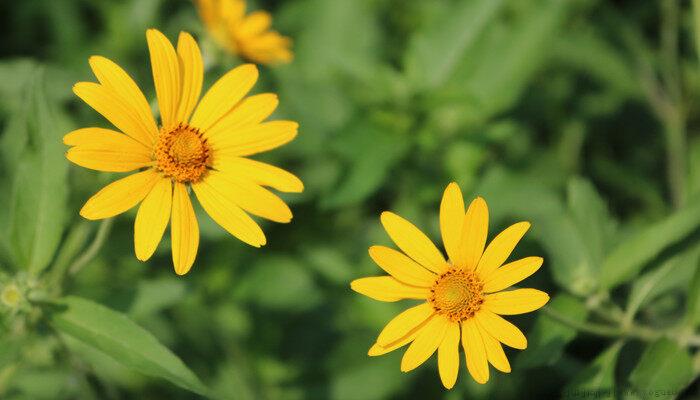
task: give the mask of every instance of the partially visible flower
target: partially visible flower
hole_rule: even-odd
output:
[[[391,276],[368,277],[355,280],[350,284],[353,290],[379,301],[393,302],[404,299],[418,299],[426,301],[404,311],[386,325],[369,351],[369,356],[379,356],[411,343],[402,358],[401,370],[407,372],[417,368],[437,350],[439,372],[443,385],[449,389],[455,385],[459,368],[459,348],[460,340],[465,352],[468,371],[477,382],[484,383],[489,379],[489,363],[502,372],[510,372],[511,368],[501,344],[520,349],[526,348],[528,342],[520,329],[500,316],[532,312],[547,303],[549,296],[544,292],[534,289],[503,290],[521,281],[539,269],[543,261],[541,257],[528,257],[502,265],[530,226],[527,222],[516,223],[497,235],[485,249],[488,227],[488,209],[485,201],[479,196],[470,204],[466,213],[461,192],[457,184],[451,183],[444,192],[440,210],[440,229],[449,261],[422,232],[408,221],[390,212],[381,214],[381,221],[389,235],[402,252],[384,246],[373,246],[368,250],[372,259]]]
[[[291,61],[293,57],[291,50],[291,40],[270,29],[272,19],[270,13],[263,11],[256,11],[245,16],[246,0],[195,0],[199,13],[208,31],[220,45],[230,52],[241,56],[253,62],[264,64],[287,63]]]
[[[108,218],[123,213],[140,203],[134,226],[135,254],[143,262],[152,256],[169,222],[174,270],[179,275],[186,274],[194,263],[199,243],[199,227],[190,198],[191,190],[210,217],[237,238],[255,247],[264,246],[267,237],[248,213],[277,222],[289,222],[293,216],[288,206],[265,187],[271,187],[284,192],[302,192],[303,184],[297,177],[282,169],[246,157],[285,145],[297,135],[298,123],[290,121],[264,121],[278,106],[277,96],[269,93],[245,97],[258,79],[258,69],[250,63],[235,68],[216,81],[200,100],[203,77],[203,63],[197,43],[187,32],[180,32],[176,50],[161,32],[151,28],[146,33],[161,121],[161,126],[157,125],[148,102],[137,85],[125,71],[112,61],[100,56],[90,57],[89,63],[99,82],[80,82],[73,86],[74,93],[113,124],[119,131],[94,127],[79,129],[64,135],[64,143],[71,146],[66,157],[75,164],[98,171],[117,172],[138,171],[105,187],[88,200],[79,213],[84,217],[93,220]]]

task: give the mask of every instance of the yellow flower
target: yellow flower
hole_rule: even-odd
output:
[[[276,95],[268,93],[245,97],[259,76],[255,65],[247,64],[233,69],[218,80],[200,100],[203,77],[202,58],[197,44],[189,33],[180,32],[176,50],[161,32],[151,28],[146,33],[162,126],[157,126],[148,102],[136,84],[122,68],[104,57],[94,56],[88,60],[99,83],[80,82],[73,86],[74,93],[108,120],[120,131],[93,127],[75,130],[64,137],[64,143],[71,146],[66,157],[77,165],[100,171],[118,172],[139,171],[108,185],[89,199],[79,213],[89,220],[108,218],[124,212],[141,203],[135,219],[134,236],[135,252],[138,259],[144,261],[152,256],[169,221],[175,272],[181,275],[187,273],[195,260],[199,242],[199,231],[189,194],[191,188],[205,211],[222,227],[240,240],[256,247],[266,244],[265,234],[248,213],[278,222],[289,222],[293,216],[285,202],[262,186],[271,187],[283,192],[301,192],[304,186],[298,178],[284,170],[245,157],[279,147],[296,137],[298,124],[291,121],[264,121],[279,104]]]
[[[539,257],[527,257],[502,266],[531,224],[524,222],[516,223],[497,235],[485,249],[488,227],[488,209],[485,201],[479,196],[470,204],[465,214],[462,194],[456,183],[450,183],[444,193],[440,210],[440,225],[443,241],[450,260],[446,260],[430,239],[408,221],[390,212],[383,212],[381,222],[391,238],[402,252],[384,246],[371,246],[369,253],[373,260],[391,276],[368,277],[355,280],[350,284],[353,290],[379,301],[393,302],[404,299],[418,299],[426,301],[404,311],[386,325],[369,351],[370,356],[381,355],[411,343],[401,361],[401,371],[409,372],[424,362],[437,350],[439,372],[443,385],[448,389],[454,387],[459,369],[459,347],[460,339],[465,352],[468,371],[477,382],[484,383],[489,379],[489,362],[499,371],[510,372],[511,368],[500,343],[519,349],[526,348],[527,340],[518,328],[500,316],[527,313],[542,307],[550,299],[546,293],[533,289],[503,290],[533,274],[544,261]]]
[[[287,63],[292,61],[293,55],[289,48],[291,44],[291,40],[270,29],[271,23],[271,15],[264,11],[255,11],[246,16],[245,12],[246,4],[244,0],[195,0],[199,13],[208,31],[220,45],[232,53],[237,54],[251,61],[262,64]]]

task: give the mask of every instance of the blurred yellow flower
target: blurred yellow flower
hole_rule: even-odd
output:
[[[246,16],[245,12],[246,4],[244,0],[195,0],[199,13],[208,31],[222,47],[251,61],[262,64],[288,63],[294,57],[290,49],[291,40],[270,29],[272,16],[264,11],[255,11]]]
[[[440,225],[442,237],[449,260],[446,260],[430,239],[408,221],[390,212],[383,212],[381,222],[391,238],[402,252],[383,246],[371,246],[369,253],[373,260],[391,276],[368,277],[355,280],[350,284],[353,290],[379,301],[393,302],[404,299],[418,299],[426,301],[406,310],[390,321],[381,332],[368,354],[372,356],[382,355],[410,343],[402,359],[401,370],[405,372],[413,370],[424,362],[437,350],[439,374],[443,384],[448,389],[455,385],[459,368],[459,346],[460,340],[465,352],[467,369],[477,382],[484,383],[489,379],[489,363],[502,372],[510,372],[511,368],[503,350],[501,343],[517,349],[525,349],[528,341],[518,328],[500,316],[527,313],[542,307],[549,299],[547,293],[534,289],[503,290],[533,274],[542,265],[543,259],[539,257],[527,257],[502,266],[531,224],[524,222],[516,223],[497,235],[485,249],[488,227],[488,209],[485,201],[479,196],[470,204],[466,213],[461,192],[456,183],[450,183],[444,193],[440,210]]]
[[[284,145],[296,136],[298,123],[290,121],[263,121],[274,111],[278,103],[277,96],[269,93],[245,97],[258,78],[257,68],[251,64],[242,65],[228,72],[213,85],[200,100],[203,77],[202,58],[197,44],[190,34],[181,31],[176,50],[161,32],[151,28],[146,33],[162,126],[157,126],[148,102],[139,88],[126,72],[112,61],[100,56],[90,57],[89,63],[99,83],[80,82],[73,86],[74,93],[108,120],[121,132],[95,127],[79,129],[65,135],[64,143],[71,146],[66,157],[77,165],[100,171],[118,172],[139,171],[108,185],[89,199],[79,213],[84,217],[92,220],[108,218],[124,212],[141,203],[135,219],[134,236],[135,252],[138,259],[144,261],[152,256],[170,220],[174,271],[181,275],[189,271],[195,259],[199,242],[199,231],[189,194],[191,188],[204,210],[220,225],[237,238],[257,248],[266,243],[265,234],[248,213],[278,222],[289,222],[293,216],[285,202],[262,186],[268,186],[284,192],[302,192],[303,184],[297,177],[284,170],[245,157]]]

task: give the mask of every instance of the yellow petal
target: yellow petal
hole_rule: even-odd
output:
[[[418,264],[402,253],[390,248],[382,246],[373,246],[369,248],[370,257],[375,261],[375,263],[396,279],[404,283],[415,286],[426,287],[432,286],[435,281],[437,276]]]
[[[91,82],[79,82],[73,86],[74,93],[86,103],[111,122],[114,126],[127,135],[142,144],[148,148],[152,148],[152,134],[143,124],[142,120],[138,115],[133,112],[131,105],[124,100],[121,96],[116,95],[114,91],[102,85]]]
[[[184,184],[176,182],[173,191],[171,226],[172,255],[175,273],[182,276],[187,273],[191,268],[196,257],[199,241],[199,230],[197,220],[186,188]]]
[[[141,204],[138,210],[135,221],[134,230],[134,237],[135,251],[137,259],[144,261],[148,260],[154,252],[163,235],[171,215],[171,209],[173,197],[172,186],[171,180],[167,178],[161,178],[156,184]]]
[[[110,172],[126,172],[146,166],[152,162],[149,150],[143,145],[131,138],[121,133],[112,130],[99,128],[83,128],[71,132],[64,136],[64,143],[76,146],[69,149],[66,155],[69,160],[78,165],[95,170]]]
[[[518,327],[496,314],[486,309],[482,309],[477,313],[475,318],[481,328],[482,328],[497,340],[511,347],[519,349],[525,349],[527,346],[527,339]]]
[[[486,351],[488,361],[497,369],[502,372],[508,373],[512,371],[508,360],[500,343],[490,335],[482,330],[480,332]]]
[[[268,186],[280,191],[296,193],[302,192],[304,188],[302,181],[297,177],[289,172],[271,165],[246,158],[232,157],[214,158],[213,168],[226,173],[235,173],[246,179],[250,180],[264,186]]]
[[[379,301],[393,302],[404,299],[427,299],[430,291],[426,288],[422,288],[406,285],[389,276],[382,276],[380,277],[369,277],[357,279],[351,282],[351,287],[354,291]]]
[[[445,388],[450,389],[455,385],[459,369],[459,354],[460,328],[458,323],[450,323],[442,341],[438,349],[438,368],[441,381]]]
[[[220,135],[210,138],[209,143],[218,156],[247,156],[267,151],[283,145],[291,141],[296,137],[298,129],[298,123],[291,121],[271,121],[242,128],[229,135]]]
[[[202,87],[203,75],[203,63],[200,50],[196,42],[188,32],[180,32],[177,47],[177,54],[179,62],[179,68],[181,75],[181,90],[180,99],[175,118],[176,121],[187,122],[199,99]]]
[[[377,339],[377,343],[381,346],[388,346],[395,342],[400,340],[411,333],[422,325],[434,312],[432,305],[426,302],[408,309],[398,315],[391,320],[380,333]]]
[[[228,72],[211,87],[204,96],[195,111],[191,119],[191,124],[202,131],[206,131],[216,122],[232,109],[250,90],[258,79],[258,70],[253,64],[244,64]]]
[[[141,127],[146,135],[141,139],[148,144],[152,144],[156,141],[158,133],[158,129],[149,105],[147,100],[138,86],[133,80],[122,68],[112,61],[104,57],[98,56],[94,56],[89,59],[89,63],[95,75],[101,84],[120,97],[126,105],[128,105],[129,113],[138,116]]]
[[[454,261],[458,260],[459,248],[460,245],[465,212],[464,207],[464,203],[461,191],[459,187],[456,183],[452,182],[447,187],[444,192],[441,203],[439,216],[442,239],[447,253],[449,257],[455,265],[460,265]]]
[[[255,247],[260,247],[266,243],[265,235],[259,226],[252,218],[230,199],[223,194],[220,187],[216,187],[210,184],[208,179],[205,179],[192,185],[192,187],[201,205],[214,221],[235,237],[244,242]]]
[[[484,252],[476,268],[477,273],[484,279],[488,277],[499,267],[503,264],[510,255],[514,248],[530,227],[530,222],[519,222],[508,227],[493,239]]]
[[[381,221],[386,231],[397,246],[406,254],[421,265],[434,272],[441,273],[445,271],[447,267],[446,262],[442,255],[429,238],[410,222],[395,214],[390,212],[383,212],[381,215]]]
[[[369,349],[368,354],[370,356],[379,356],[390,352],[404,346],[409,343],[413,341],[418,334],[419,330],[415,330],[400,340],[395,342],[387,346],[382,346],[376,343]]]
[[[482,255],[486,241],[488,232],[488,223],[489,217],[487,204],[483,198],[477,197],[470,204],[464,217],[460,245],[458,255],[454,261],[456,265],[468,270],[473,270],[477,265]]]
[[[438,348],[444,337],[446,331],[451,322],[441,315],[435,315],[421,328],[416,337],[404,354],[401,363],[401,371],[406,372],[413,370],[427,360]]]
[[[504,315],[513,315],[527,313],[538,309],[548,302],[549,298],[548,294],[539,290],[527,288],[528,289],[518,289],[510,291],[494,293],[486,295],[482,307],[494,313]]]
[[[151,190],[160,176],[153,169],[149,169],[142,172],[133,174],[109,184],[94,195],[87,201],[80,211],[80,215],[87,219],[94,220],[108,218],[124,212],[130,209],[140,202]]]
[[[208,185],[214,188],[229,200],[236,204],[244,210],[254,215],[262,217],[276,222],[285,223],[290,222],[292,218],[292,212],[283,200],[266,189],[251,181],[242,178],[235,173],[226,173],[218,171],[210,171],[205,179]]]
[[[484,278],[484,292],[488,293],[503,290],[517,283],[530,276],[540,268],[543,262],[542,257],[527,257],[522,259],[509,263],[497,269],[488,276]]]
[[[264,11],[256,11],[251,13],[243,19],[236,32],[241,37],[249,37],[257,35],[269,29],[271,25],[271,15]]]
[[[468,370],[476,382],[483,384],[489,380],[489,371],[485,346],[478,327],[472,318],[462,322],[462,345],[465,351],[466,362]]]
[[[181,88],[180,67],[177,53],[169,40],[159,31],[155,29],[147,29],[147,39],[149,50],[153,76],[159,108],[161,116],[162,125],[167,127],[184,121],[177,121],[176,119],[181,96]]]
[[[247,126],[256,125],[260,123],[272,114],[276,108],[279,102],[276,94],[267,93],[251,96],[244,99],[222,118],[211,127],[204,132],[204,138],[215,138],[221,135],[238,135],[237,130]]]
[[[291,45],[291,40],[273,31],[269,31],[259,36],[253,37],[242,44],[240,51],[245,57],[257,62],[265,64],[282,63],[290,62],[293,58],[293,54],[289,48]]]

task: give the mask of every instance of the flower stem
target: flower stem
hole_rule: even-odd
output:
[[[79,257],[77,257],[68,270],[69,274],[74,275],[78,273],[83,268],[96,256],[109,234],[113,222],[112,218],[102,219],[95,236],[92,242]]]

